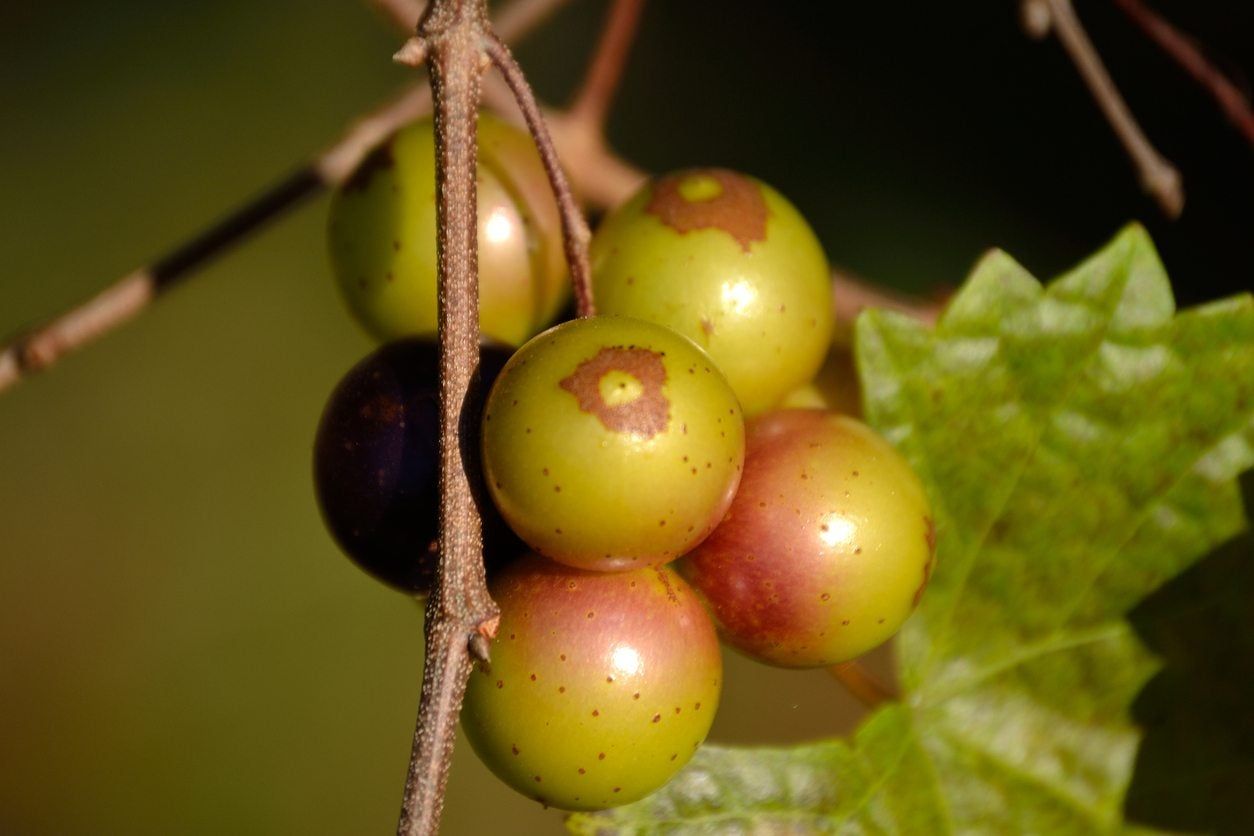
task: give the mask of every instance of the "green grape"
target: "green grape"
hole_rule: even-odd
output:
[[[329,250],[333,269],[346,304],[364,327],[382,341],[409,335],[434,335],[437,328],[436,200],[433,122],[424,120],[405,127],[370,154],[332,199],[328,229]],[[486,114],[479,119],[479,152],[477,214],[479,230],[480,324],[485,337],[516,346],[551,322],[567,300],[567,283],[558,210],[538,154],[527,134]]]
[[[687,339],[661,326],[625,317],[593,317],[564,323],[527,342],[507,363],[488,396],[483,423],[483,458],[488,488],[504,519],[533,549],[550,558],[579,568],[616,571],[671,561],[699,543],[718,523],[736,491],[744,454],[743,417],[734,394],[710,358]]]
[[[694,340],[709,353],[728,379],[749,416],[774,406],[791,390],[808,382],[819,368],[832,340],[833,324],[829,268],[819,242],[805,220],[785,198],[761,181],[723,169],[695,169],[671,174],[651,182],[603,221],[591,244],[594,291],[600,312],[636,317],[663,324]]]
[[[782,409],[749,422],[745,470],[740,489],[723,524],[679,565],[682,573],[704,597],[725,641],[760,661],[787,667],[825,666],[857,657],[893,636],[918,603],[934,568],[935,538],[932,513],[921,484],[905,460],[883,439],[857,420],[822,411]]]
[[[463,729],[477,754],[494,773],[517,791],[551,806],[574,810],[598,809],[634,801],[660,787],[686,763],[707,734],[717,707],[723,670],[715,630],[692,590],[671,569],[662,567],[619,573],[592,573],[561,566],[531,555],[502,570],[490,587],[502,613],[489,664],[481,664],[471,673],[462,714]]]

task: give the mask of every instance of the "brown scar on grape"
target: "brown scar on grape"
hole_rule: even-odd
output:
[[[669,601],[673,603],[678,603],[678,597],[665,572],[657,568],[656,573],[659,581],[665,589],[665,593]]]
[[[396,166],[390,143],[386,143],[375,148],[361,163],[345,182],[342,188],[342,192],[365,191],[376,174],[390,169]]]
[[[665,430],[669,422],[669,401],[663,393],[663,386],[667,380],[667,373],[660,354],[643,348],[618,346],[602,348],[595,356],[582,362],[571,375],[560,381],[560,387],[575,396],[580,410],[596,417],[604,427],[614,432],[629,433],[649,438]],[[629,402],[612,405],[606,403],[600,392],[600,382],[604,376],[617,370],[633,377],[641,383],[641,394]]]
[[[645,210],[681,234],[704,229],[717,229],[726,232],[747,252],[754,241],[765,241],[768,213],[766,202],[759,185],[750,179],[725,169],[695,169],[664,176],[654,181],[651,196]],[[691,201],[682,195],[681,186],[687,178],[694,177],[709,177],[720,186],[720,193],[707,199]]]
[[[912,600],[912,609],[917,608],[921,600],[923,594],[930,581],[930,577],[934,567],[935,561],[935,556],[931,552],[928,559],[923,568],[923,575],[921,583],[914,593]]]
[[[925,530],[925,541],[928,547],[928,558],[924,566],[922,581],[912,597],[912,608],[917,608],[928,584],[935,564],[936,536],[935,524],[930,516],[924,516]]]

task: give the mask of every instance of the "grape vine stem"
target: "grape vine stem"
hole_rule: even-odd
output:
[[[590,133],[602,135],[609,110],[621,80],[629,52],[636,35],[645,0],[615,0],[610,9],[591,62],[581,86],[571,101],[568,111],[572,120],[587,126]]]
[[[1180,32],[1169,22],[1139,0],[1114,0],[1115,4],[1141,29],[1143,33],[1192,77],[1215,101],[1228,120],[1236,127],[1248,143],[1254,146],[1254,111],[1247,96],[1205,56],[1192,39]]]
[[[1142,187],[1157,203],[1166,216],[1173,219],[1180,215],[1184,204],[1184,192],[1180,173],[1148,140],[1119,91],[1075,12],[1071,0],[1023,0],[1020,9],[1024,27],[1031,37],[1042,38],[1053,30],[1137,170]]]
[[[400,836],[424,836],[438,832],[460,707],[473,664],[488,657],[488,641],[494,637],[500,613],[487,591],[482,550],[482,521],[478,506],[483,501],[475,420],[480,402],[476,192],[477,170],[477,119],[484,62],[483,41],[490,31],[486,0],[433,0],[419,21],[414,38],[405,46],[409,55],[426,59],[433,96],[436,152],[440,442],[439,559],[425,614],[425,647],[421,696],[397,831]]]
[[[398,128],[431,112],[431,91],[424,83],[408,87],[391,99],[353,122],[336,142],[256,197],[146,266],[136,269],[75,307],[0,344],[0,394],[30,375],[46,370],[66,356],[130,321],[170,290],[274,220],[294,210],[316,195],[343,182],[370,150]],[[502,41],[519,41],[570,0],[512,0],[501,7],[493,26]],[[413,31],[424,4],[394,0],[371,0],[409,33]]]
[[[489,32],[484,44],[486,51],[508,86],[537,145],[561,212],[565,252],[575,296],[577,313],[582,317],[596,315],[592,290],[588,251],[588,244],[591,236],[584,216],[570,188],[539,106],[519,66],[505,43]]]
[[[834,677],[857,699],[868,709],[874,709],[883,703],[897,699],[895,693],[877,677],[868,670],[865,665],[855,660],[834,665],[828,668],[829,673]]]

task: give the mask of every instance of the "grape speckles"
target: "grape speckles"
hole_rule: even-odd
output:
[[[759,660],[787,667],[823,666],[851,659],[873,648],[895,633],[917,604],[933,565],[935,539],[928,503],[916,475],[889,444],[856,420],[821,411],[789,410],[765,414],[749,424],[745,470],[740,490],[723,524],[681,563],[681,571],[705,597],[726,641]]]
[[[518,641],[493,645],[491,665],[480,665],[471,675],[461,720],[468,738],[483,761],[506,783],[526,795],[563,809],[594,809],[630,802],[656,789],[680,768],[709,731],[720,689],[721,660],[715,631],[694,592],[670,569],[615,573],[588,573],[529,556],[502,571],[490,588],[501,609],[501,627],[517,634]],[[565,692],[544,685],[560,676]],[[494,685],[500,679],[520,685],[502,690]],[[701,710],[676,711],[684,705],[697,705]],[[592,610],[599,617],[590,623],[584,615]]]
[[[744,427],[738,402],[726,382],[694,343],[661,326],[624,317],[592,317],[562,324],[534,338],[514,355],[488,396],[483,425],[483,461],[490,494],[506,521],[538,553],[571,566],[609,572],[640,568],[674,560],[700,542],[721,519],[735,492],[743,463]]]

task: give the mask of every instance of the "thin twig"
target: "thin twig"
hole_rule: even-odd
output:
[[[0,353],[0,393],[27,375],[45,370],[66,354],[89,343],[138,315],[161,293],[172,287],[229,247],[243,240],[280,214],[301,204],[324,187],[321,159],[298,170],[227,217],[146,267],[133,271],[80,305],[4,345]],[[357,138],[350,136],[345,139],[351,143]]]
[[[631,166],[622,164],[608,147],[605,129],[606,116],[619,85],[638,27],[645,0],[615,0],[606,16],[585,80],[575,95],[569,110],[546,113],[554,132],[561,131],[566,152],[586,162],[588,176],[583,183],[575,182],[576,190],[584,199],[601,206],[613,206],[640,186],[641,177]]]
[[[430,112],[430,91],[424,83],[408,88],[366,116],[355,122],[337,142],[250,202],[148,266],[133,271],[84,302],[49,321],[0,344],[0,394],[29,375],[49,368],[64,356],[79,349],[138,315],[163,293],[270,222],[300,206],[306,200],[343,182],[369,151],[396,129]],[[517,40],[534,30],[543,19],[570,0],[514,0],[500,10],[495,28],[502,40]]]
[[[637,31],[644,0],[614,0],[602,29],[594,56],[579,90],[573,98],[568,111],[572,119],[577,120],[601,133],[614,95],[618,88],[630,49]]]
[[[1142,131],[1114,83],[1077,17],[1070,0],[1038,0],[1048,5],[1050,24],[1138,171],[1142,187],[1156,200],[1164,213],[1171,218],[1178,217],[1183,208],[1184,196],[1180,173],[1151,144]]]
[[[1155,43],[1192,77],[1216,102],[1226,117],[1240,132],[1249,144],[1254,145],[1254,111],[1249,100],[1235,84],[1210,61],[1206,57],[1193,40],[1175,28],[1172,24],[1138,0],[1115,0],[1115,4]]]
[[[488,639],[494,638],[500,613],[487,591],[482,551],[482,521],[477,507],[483,501],[475,422],[482,393],[478,378],[479,334],[476,195],[477,167],[477,122],[481,77],[486,68],[482,43],[490,32],[486,0],[434,0],[417,27],[419,51],[426,54],[434,101],[436,156],[440,387],[440,557],[426,611],[422,693],[397,831],[400,836],[429,836],[438,830],[462,700],[475,659],[486,660]]]
[[[559,206],[562,219],[564,247],[575,295],[578,316],[593,316],[595,312],[588,257],[588,243],[591,236],[583,214],[575,200],[553,144],[544,118],[523,73],[506,44],[491,33],[485,39],[484,48],[511,90],[538,148]]]
[[[883,703],[896,700],[898,696],[859,661],[854,660],[830,666],[828,670],[846,689],[868,709],[874,709]]]
[[[567,112],[544,107],[543,114],[564,170],[569,172],[574,193],[592,207],[602,210],[614,207],[628,198],[648,180],[648,175],[610,150],[599,131],[589,131],[584,121],[575,119]],[[487,76],[484,87],[484,103],[504,118],[517,124],[526,125],[525,120],[509,86],[499,77]]]
[[[841,268],[832,268],[833,297],[836,319],[840,325],[851,325],[863,309],[873,308],[897,311],[929,324],[935,324],[948,297],[948,290],[943,288],[929,298],[909,295],[874,285]],[[848,339],[851,333],[849,327],[838,328],[838,339]]]

